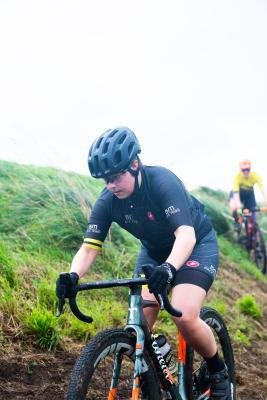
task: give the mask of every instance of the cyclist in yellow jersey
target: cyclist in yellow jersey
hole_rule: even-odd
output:
[[[262,179],[256,172],[251,171],[251,161],[246,159],[247,160],[243,160],[239,163],[240,171],[235,177],[234,180],[233,189],[230,193],[229,204],[233,217],[238,225],[235,226],[237,230],[239,226],[238,221],[238,216],[239,212],[242,208],[246,208],[251,210],[257,207],[256,202],[255,196],[254,189],[255,184],[257,184],[262,194],[264,202],[267,206],[267,196],[266,191],[263,184]]]

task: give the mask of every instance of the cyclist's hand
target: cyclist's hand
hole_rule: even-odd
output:
[[[74,297],[75,296],[77,291],[76,288],[79,279],[79,275],[75,272],[70,272],[72,273],[65,274],[65,278],[63,283],[59,276],[56,282],[56,294],[59,299]]]
[[[156,294],[162,293],[166,286],[170,284],[174,281],[176,270],[174,266],[167,262],[165,262],[159,266],[155,267],[149,266],[150,265],[144,266],[143,265],[143,270],[147,279],[148,279],[148,287],[150,292]]]

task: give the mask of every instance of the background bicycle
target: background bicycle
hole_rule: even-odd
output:
[[[77,291],[125,286],[130,288],[128,317],[126,326],[120,329],[116,328],[103,331],[99,333],[86,345],[76,363],[72,373],[67,396],[67,400],[98,400],[102,399],[113,400],[139,399],[156,400],[164,399],[195,400],[210,399],[208,373],[204,362],[186,343],[180,334],[178,335],[177,368],[174,374],[170,373],[168,361],[164,358],[162,350],[168,341],[161,347],[157,338],[149,332],[143,313],[143,307],[150,306],[159,306],[154,302],[143,302],[141,295],[141,286],[147,284],[147,280],[142,278],[119,280],[78,284]],[[214,332],[220,353],[226,362],[230,374],[232,399],[236,399],[236,394],[233,351],[227,329],[220,315],[214,310],[210,308],[202,308],[201,316]],[[92,322],[92,318],[82,313],[77,306],[75,297],[69,299],[71,311],[81,320],[88,323]],[[181,316],[180,312],[172,308],[165,293],[161,299],[166,310],[172,315]],[[65,300],[59,302],[59,315],[61,314]],[[62,273],[60,280],[68,279],[68,274]]]
[[[257,219],[257,212],[267,212],[267,207],[262,207],[251,210],[243,209],[242,213],[239,218],[239,225],[236,229],[238,243],[245,247],[250,254],[252,259],[260,270],[265,274],[267,270],[267,266],[266,247],[263,233],[259,226]]]

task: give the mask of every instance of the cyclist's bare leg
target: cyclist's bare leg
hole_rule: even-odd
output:
[[[233,198],[232,197],[229,201],[229,205],[231,212],[232,216],[233,214],[233,213],[237,211],[238,207],[236,200]]]
[[[154,307],[153,308],[148,307],[143,310],[144,312],[145,317],[148,323],[149,328],[150,328],[151,331],[156,320],[158,313],[158,309]],[[152,293],[151,294],[147,288],[143,288],[142,291],[142,296],[144,300],[156,301],[155,297]]]
[[[172,305],[183,312],[183,316],[180,318],[172,318],[182,333],[187,342],[201,355],[208,358],[214,356],[217,350],[217,348],[214,336],[208,325],[203,321],[199,317],[201,307],[206,295],[205,290],[197,286],[189,284],[181,284],[174,287],[172,291]],[[152,330],[158,314],[158,310],[155,308],[148,308],[150,307],[144,309],[144,313],[150,329]],[[154,295],[150,293],[147,288],[143,288],[142,293],[143,299],[156,301]]]
[[[206,296],[205,290],[195,285],[189,284],[179,284],[172,289],[172,304],[176,309],[180,309],[184,315],[180,318],[173,317],[174,321],[180,330],[185,339],[202,357],[209,358],[214,356],[217,350],[217,348],[214,336],[209,326],[203,321],[199,317],[202,304]]]

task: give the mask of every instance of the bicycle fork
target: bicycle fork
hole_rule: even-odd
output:
[[[144,334],[141,328],[137,326],[132,326],[131,329],[134,329],[136,333],[135,361],[132,389],[132,400],[138,400],[140,392],[140,375],[144,372],[144,368],[142,362],[143,358],[144,340]],[[120,375],[122,359],[122,354],[118,352],[115,356],[113,371],[111,384],[108,397],[108,400],[116,400],[118,380]]]
[[[118,380],[120,373],[122,360],[122,356],[120,352],[116,353],[114,363],[113,370],[112,379],[108,396],[108,400],[115,400],[116,398],[117,390]]]
[[[145,365],[143,365],[143,353],[144,349],[145,337],[144,332],[142,328],[142,318],[140,312],[142,305],[142,299],[140,295],[131,295],[129,303],[128,318],[127,325],[124,330],[134,331],[136,336],[135,357],[134,374],[133,378],[132,391],[132,400],[138,400],[140,392],[140,378],[141,374],[145,372]],[[116,400],[118,380],[120,374],[122,359],[122,355],[118,352],[115,357],[112,379],[110,388],[109,393],[108,400]]]

